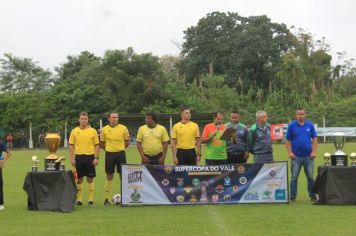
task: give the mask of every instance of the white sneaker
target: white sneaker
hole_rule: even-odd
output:
[[[0,205],[0,211],[5,209],[6,208],[2,205]]]

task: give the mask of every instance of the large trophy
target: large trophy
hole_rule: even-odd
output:
[[[334,166],[348,166],[348,161],[347,157],[348,157],[342,150],[343,147],[345,142],[345,133],[341,132],[335,132],[332,137],[334,145],[337,151],[332,155],[331,156],[331,165]]]
[[[51,171],[64,170],[64,162],[62,162],[66,159],[63,157],[59,158],[56,154],[58,148],[60,144],[60,137],[58,133],[47,133],[45,138],[45,142],[50,153],[46,158],[45,161],[45,171]]]

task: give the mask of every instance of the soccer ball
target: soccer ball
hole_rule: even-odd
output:
[[[121,203],[121,195],[119,194],[115,194],[112,199],[112,202],[116,205],[120,205]]]

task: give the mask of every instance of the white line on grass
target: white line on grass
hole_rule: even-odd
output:
[[[224,219],[225,218],[220,215],[218,210],[216,210],[217,208],[217,206],[209,205],[205,205],[205,207],[210,215],[212,220],[215,224],[218,232],[218,235],[227,235],[230,230],[228,230],[229,226],[225,223]],[[208,233],[209,235],[209,232]]]

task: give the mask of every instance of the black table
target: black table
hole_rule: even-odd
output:
[[[24,183],[23,188],[26,192],[28,196],[28,203],[27,205],[29,210],[45,210],[50,211],[69,212],[73,212],[76,199],[76,186],[74,181],[74,177],[72,171],[41,171],[39,172],[28,172],[25,179]]]
[[[333,166],[327,167],[323,166],[319,166],[317,175],[313,191],[318,194],[320,198],[316,204],[339,205],[356,205],[356,167],[339,167]]]

